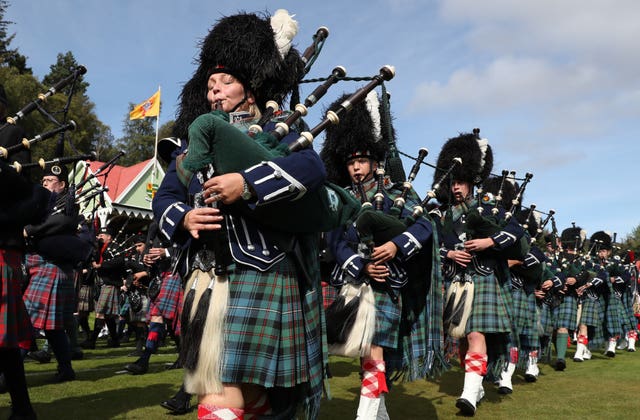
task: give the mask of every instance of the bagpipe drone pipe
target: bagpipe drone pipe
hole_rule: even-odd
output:
[[[8,159],[11,152],[21,152],[16,154],[16,158],[19,154],[26,157],[26,152],[30,149],[32,145],[60,133],[57,144],[55,156],[60,157],[64,155],[64,133],[68,130],[75,130],[77,124],[73,121],[66,122],[67,113],[76,87],[76,83],[87,70],[84,66],[77,66],[71,70],[70,74],[43,93],[38,94],[36,100],[29,103],[21,109],[14,115],[6,118],[6,122],[0,127],[0,131],[7,129],[17,134],[17,123],[33,111],[36,110],[50,121],[55,124],[56,128],[31,139],[24,138],[16,145],[6,148],[0,148],[0,158]],[[71,85],[67,94],[66,104],[61,112],[63,116],[61,121],[54,117],[53,113],[46,110],[44,106],[49,97],[61,91],[66,85]],[[22,132],[21,127],[18,131]]]
[[[42,107],[49,97],[55,94],[68,85],[76,82],[81,75],[85,74],[87,70],[84,66],[80,65],[73,70],[70,75],[59,81],[44,93],[40,93],[35,100],[25,106],[12,117],[7,117],[6,123],[0,127],[0,130],[4,129],[8,124],[14,125],[21,119],[33,111],[37,109],[41,112],[46,114]],[[47,114],[50,119],[54,118]]]
[[[503,201],[504,188],[509,182],[506,177],[510,176],[515,180],[515,172],[503,171],[498,191],[487,191],[482,187],[478,188],[474,206],[466,207],[465,231],[467,239],[482,238],[490,237],[503,230],[508,224],[512,223],[513,214],[519,208],[521,198],[527,185],[534,175],[527,173],[515,196],[512,200]],[[528,236],[524,235],[512,245],[500,251],[500,256],[508,259],[523,260],[530,248],[530,241]],[[494,252],[487,249],[489,253]]]

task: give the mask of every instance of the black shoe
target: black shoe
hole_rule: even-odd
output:
[[[47,351],[43,350],[39,350],[37,351],[27,353],[27,357],[28,357],[42,364],[51,362],[51,354]]]
[[[476,408],[466,399],[462,398],[458,398],[456,402],[456,407],[460,410],[463,415],[472,416],[475,414]]]
[[[79,345],[84,349],[95,349],[96,347],[96,345],[94,341],[86,340],[88,341],[84,341]]]
[[[127,364],[124,369],[135,375],[140,375],[144,374],[148,372],[148,361],[142,359],[138,359],[135,363]]]
[[[3,394],[8,392],[8,389],[6,383],[5,377],[3,373],[0,373],[0,394]]]
[[[191,409],[191,395],[183,392],[179,391],[175,396],[168,400],[162,402],[160,405],[164,408],[171,411],[173,414],[180,415],[188,413]]]
[[[514,389],[504,386],[498,388],[498,393],[502,395],[512,394]]]
[[[54,376],[53,382],[54,381],[55,383],[59,383],[76,380],[76,377],[75,372],[70,367],[70,369],[62,371],[58,371]]]
[[[168,365],[166,366],[166,370],[169,370],[180,369],[183,367],[179,360],[176,360],[175,362],[170,365]]]
[[[558,371],[564,371],[564,370],[566,367],[566,363],[564,359],[558,359],[556,362],[555,366],[555,370]]]

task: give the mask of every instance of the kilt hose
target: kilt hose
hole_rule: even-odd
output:
[[[14,250],[0,249],[0,347],[17,349],[20,342],[24,342],[31,341],[33,337],[30,319],[23,301],[21,288],[22,278],[22,272],[21,268],[22,254]]]
[[[44,330],[64,330],[66,321],[72,320],[76,305],[73,270],[65,269],[56,265],[37,254],[27,254],[25,261],[26,268],[29,276],[29,282],[23,296],[26,308],[34,328]]]

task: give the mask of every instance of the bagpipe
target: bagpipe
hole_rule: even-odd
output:
[[[39,167],[44,170],[48,165],[60,164],[61,165],[83,161],[94,161],[98,158],[95,151],[91,151],[90,153],[85,154],[81,154],[73,156],[55,158],[48,160],[41,158],[36,162],[26,163],[21,164],[17,162],[15,162],[9,166],[13,167],[19,174],[23,169],[27,169],[35,167]]]
[[[10,126],[15,126],[17,122],[35,110],[37,110],[45,117],[56,125],[56,128],[31,139],[22,139],[21,143],[10,148],[0,149],[0,158],[7,159],[10,152],[30,149],[33,144],[55,135],[60,134],[57,144],[56,151],[56,156],[60,157],[64,155],[64,133],[69,130],[75,130],[76,126],[74,121],[65,122],[67,114],[75,88],[76,83],[82,75],[86,73],[87,69],[80,65],[71,70],[71,74],[59,81],[45,92],[38,94],[36,100],[29,103],[14,115],[6,118],[6,122],[0,127],[0,131]],[[43,107],[43,105],[49,97],[59,92],[68,85],[71,85],[67,97],[67,102],[62,112],[64,117],[61,122]]]
[[[33,111],[37,109],[41,112],[45,112],[42,107],[42,104],[46,102],[47,99],[71,83],[75,82],[79,76],[85,74],[87,70],[84,66],[80,65],[72,71],[70,75],[59,81],[45,92],[38,94],[36,99],[25,106],[12,117],[7,117],[6,123],[0,127],[0,130],[4,129],[7,124],[15,125],[20,120]]]
[[[409,280],[407,272],[402,268],[387,264],[392,275],[384,283],[371,282],[366,276],[358,279],[346,278],[337,297],[326,310],[327,339],[331,354],[351,357],[364,356],[368,354],[375,329],[375,300],[373,292],[374,287],[380,287],[387,293],[393,303],[398,303],[399,299],[396,290],[406,285]],[[362,182],[353,182],[352,188],[356,196],[360,198],[362,209],[355,221],[355,227],[360,241],[358,251],[365,261],[369,260],[375,246],[380,246],[406,231],[408,227],[417,221],[409,211],[404,208],[407,201],[419,202],[420,198],[413,191],[412,185],[428,152],[426,148],[421,148],[406,181],[402,185],[399,194],[389,196],[385,188],[387,160],[387,155],[378,163],[375,173],[375,190],[369,200]]]
[[[288,145],[278,140],[278,131],[268,133],[260,132],[251,137],[239,130],[229,123],[226,113],[219,111],[213,111],[197,118],[189,129],[189,153],[175,163],[181,172],[194,173],[210,166],[214,168],[213,174],[221,174],[239,172],[249,167],[299,151],[311,145],[313,139],[331,124],[339,124],[340,116],[350,111],[353,105],[365,99],[366,95],[377,86],[395,76],[392,66],[383,66],[378,75],[373,76],[371,82],[358,90],[341,104],[336,111],[328,111],[324,120],[309,131],[302,132],[297,140]],[[269,227],[291,233],[312,233],[320,231],[328,231],[355,218],[360,207],[350,194],[340,187],[328,182],[316,191],[309,191],[297,200],[284,202],[274,202],[267,206],[258,206],[251,211],[246,205],[240,209],[248,216],[257,220]],[[208,179],[209,174],[202,173],[202,179]]]
[[[529,173],[525,174],[524,182],[520,186],[515,197],[507,208],[505,213],[501,209],[505,209],[502,205],[502,200],[503,188],[508,176],[515,178],[515,173],[504,170],[502,175],[499,192],[493,198],[493,203],[490,203],[491,199],[489,195],[485,193],[482,187],[477,188],[477,193],[474,202],[475,206],[468,207],[465,202],[461,205],[466,208],[465,232],[467,240],[475,238],[485,238],[490,237],[503,230],[510,222],[513,215],[520,205],[520,201],[526,187],[533,175]],[[500,252],[501,256],[507,259],[519,260],[523,260],[530,248],[530,242],[527,236],[524,235],[512,245]]]
[[[0,146],[0,158],[8,159],[10,153],[23,149],[30,149],[32,145],[52,137],[59,133],[76,130],[77,126],[73,120],[70,120],[69,122],[51,130],[38,135],[30,139],[23,138],[21,142],[15,145],[5,148]],[[14,166],[17,164],[16,170],[20,171],[20,165],[15,161]]]

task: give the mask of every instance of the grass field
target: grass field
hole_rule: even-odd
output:
[[[100,340],[97,349],[85,351],[85,359],[73,362],[78,380],[61,384],[50,384],[56,368],[55,360],[47,364],[26,361],[25,365],[31,398],[40,420],[87,419],[129,419],[196,418],[195,412],[179,417],[169,415],[158,403],[177,392],[181,382],[182,370],[166,370],[164,366],[176,360],[175,346],[162,347],[157,355],[152,355],[149,374],[133,376],[123,371],[124,365],[136,359],[126,356],[134,347],[106,349]],[[613,360],[595,351],[592,360],[577,364],[569,360],[565,372],[557,372],[548,365],[541,364],[541,375],[536,383],[525,383],[520,372],[515,374],[514,393],[508,396],[499,396],[494,385],[485,382],[486,395],[476,414],[476,419],[619,419],[630,420],[640,418],[640,353],[619,352]],[[447,419],[460,417],[454,403],[461,391],[464,373],[455,365],[436,381],[420,381],[395,385],[387,397],[387,408],[392,419]],[[335,420],[355,418],[359,389],[358,366],[354,360],[332,356],[330,364],[333,377],[329,380],[332,399],[322,402],[321,418]],[[8,393],[0,396],[0,419],[7,418],[10,411]]]

